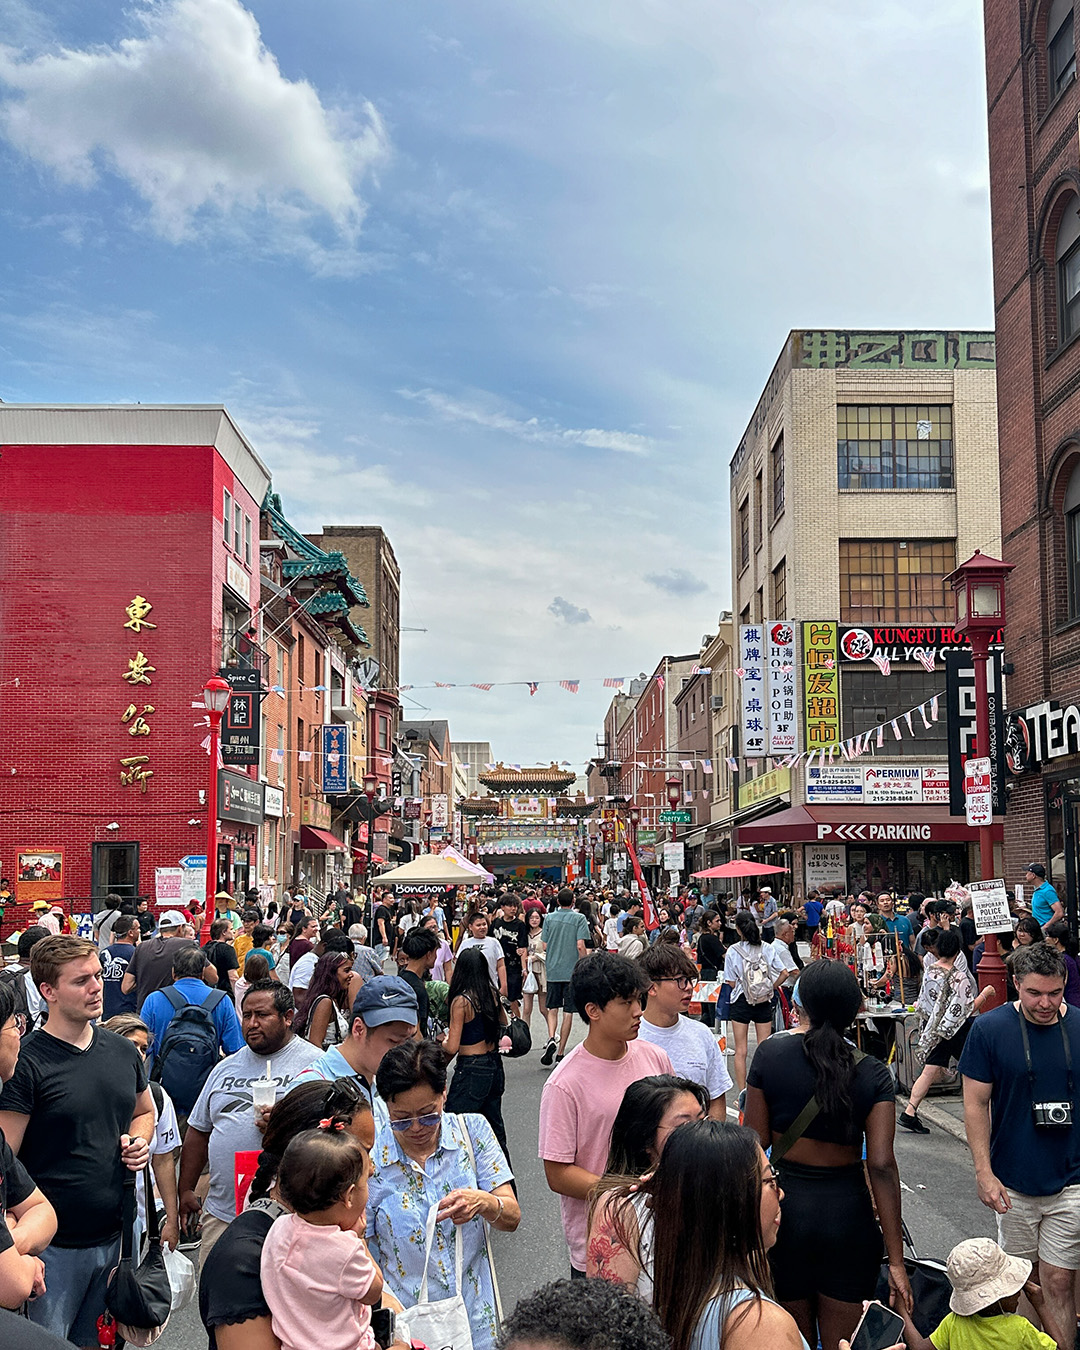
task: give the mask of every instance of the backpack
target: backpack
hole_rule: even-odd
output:
[[[168,1092],[179,1112],[185,1115],[191,1111],[211,1071],[219,1060],[220,1046],[218,1032],[212,1017],[213,1011],[226,995],[222,990],[211,990],[201,1005],[189,1004],[173,986],[161,990],[174,1009],[174,1014],[165,1031],[157,1050],[151,1077]]]
[[[25,1030],[23,1034],[27,1034],[35,1028],[35,1019],[30,1013],[24,978],[28,968],[20,966],[15,966],[0,971],[0,982],[11,988],[15,1001],[14,1011],[16,1015],[20,1014],[24,1017]]]
[[[766,955],[762,952],[760,956],[752,960],[744,960],[743,985],[747,1002],[751,1005],[760,1005],[771,1001],[774,989],[773,980]]]

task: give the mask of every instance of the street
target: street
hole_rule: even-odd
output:
[[[528,1057],[507,1061],[504,1113],[523,1214],[521,1225],[515,1234],[496,1234],[494,1241],[498,1279],[506,1312],[523,1295],[552,1280],[570,1274],[556,1197],[548,1190],[536,1150],[540,1096],[549,1071],[539,1064],[539,1020],[534,1017],[534,1050]],[[963,1238],[995,1235],[993,1215],[977,1200],[970,1158],[966,1145],[935,1127],[925,1138],[897,1132],[896,1151],[903,1187],[903,1213],[919,1255],[944,1259],[951,1247]],[[173,1318],[158,1345],[164,1350],[203,1350],[206,1340],[194,1302]],[[577,1025],[571,1043],[581,1040],[584,1028]]]

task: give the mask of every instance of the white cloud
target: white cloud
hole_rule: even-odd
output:
[[[645,456],[655,444],[649,437],[635,433],[594,428],[584,429],[567,428],[550,419],[514,417],[491,401],[485,403],[450,397],[430,388],[417,390],[399,389],[398,393],[403,397],[421,403],[442,419],[450,422],[469,423],[491,430],[505,433],[525,441],[552,444],[579,444],[589,448],[602,449]]]
[[[548,613],[570,625],[577,625],[591,623],[592,618],[588,610],[572,603],[561,596],[556,596],[548,607]]]
[[[287,79],[262,41],[256,18],[236,0],[146,0],[137,15],[144,34],[104,46],[28,54],[0,47],[0,83],[12,92],[0,106],[0,131],[17,150],[67,183],[89,188],[104,170],[126,181],[146,203],[155,231],[174,242],[192,235],[198,226],[259,213],[270,216],[285,238],[300,239],[317,220],[329,221],[338,239],[353,242],[365,212],[357,190],[364,175],[388,154],[388,140],[377,111],[367,102],[352,110],[327,108],[310,82]],[[345,271],[336,248],[311,259],[316,270]]]

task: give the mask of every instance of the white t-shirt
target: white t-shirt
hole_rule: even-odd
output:
[[[313,950],[301,955],[289,974],[289,989],[305,989],[309,986],[318,958]]]
[[[501,960],[505,960],[505,954],[498,940],[490,936],[480,939],[470,936],[459,943],[458,954],[459,958],[461,952],[469,948],[478,948],[483,952],[488,962],[492,982],[498,989],[499,983],[497,964]]]
[[[777,938],[772,943],[764,944],[768,951],[774,954],[783,968],[790,975],[798,972],[798,967],[787,945]]]
[[[647,1041],[667,1053],[677,1075],[704,1086],[712,1101],[728,1092],[733,1084],[717,1042],[706,1026],[685,1016],[680,1016],[672,1027],[660,1027],[643,1018],[639,1025],[639,1038]]]
[[[740,941],[729,948],[726,954],[722,982],[734,985],[730,1001],[745,997],[745,988],[743,978],[747,964],[760,960],[763,953],[769,968],[770,976],[774,982],[787,971],[770,944],[765,944],[755,948],[744,941]]]
[[[843,901],[838,898],[833,898],[826,903],[825,910],[826,914],[835,918],[843,915],[846,911],[846,907]]]
[[[605,921],[604,928],[604,933],[606,949],[610,952],[617,952],[619,944],[618,921],[618,916],[610,917]]]
[[[154,1103],[155,1121],[155,1134],[150,1146],[150,1156],[172,1153],[181,1143],[175,1107],[168,1093],[162,1088],[163,1107],[159,1114],[156,1099]],[[145,1172],[136,1173],[136,1194],[138,1217],[144,1232],[146,1227],[145,1182]],[[155,1198],[159,1200],[156,1179],[154,1185]]]

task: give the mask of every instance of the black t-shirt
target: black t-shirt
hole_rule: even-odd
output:
[[[154,932],[155,926],[155,917],[148,911],[137,914],[136,918],[139,924],[144,939],[149,936]]]
[[[124,994],[121,990],[121,983],[136,949],[134,944],[118,941],[104,948],[100,953],[102,967],[103,1001],[102,1021],[122,1013],[134,1013],[136,1009],[136,993]]]
[[[350,902],[343,905],[341,910],[342,920],[346,934],[352,925],[357,924],[363,924],[364,919],[363,910],[360,906]]]
[[[149,994],[172,984],[172,961],[177,950],[195,945],[193,939],[177,937],[163,937],[159,935],[141,942],[130,961],[127,974],[134,976],[136,981],[135,995],[137,1008],[141,1010],[142,1006]]]
[[[82,1248],[108,1243],[120,1234],[123,1184],[126,1172],[120,1153],[120,1136],[129,1132],[137,1096],[148,1084],[146,1069],[134,1043],[101,1027],[95,1027],[91,1043],[82,1051],[40,1029],[23,1038],[14,1075],[0,1093],[0,1109],[28,1116],[19,1160],[55,1208],[59,1224],[53,1244],[66,1248]]]
[[[725,958],[725,948],[719,935],[706,931],[699,935],[697,946],[697,953],[699,964],[702,970],[722,971]]]
[[[386,905],[380,905],[375,909],[373,919],[373,930],[369,940],[372,946],[383,945],[393,945],[394,931],[394,923],[392,911]],[[379,923],[382,920],[385,939],[380,932]]]
[[[8,1210],[17,1206],[27,1199],[37,1187],[20,1161],[15,1156],[0,1132],[0,1254],[15,1244],[5,1220]]]
[[[239,969],[239,963],[235,950],[230,943],[222,941],[214,941],[206,944],[203,950],[207,958],[214,966],[217,971],[218,977],[215,987],[227,993],[231,993],[233,987],[229,977],[230,971]]]
[[[418,1002],[418,1023],[422,1035],[426,1037],[428,1030],[429,1008],[429,997],[423,981],[413,972],[406,970],[401,970],[400,977],[415,991]]]
[[[215,1327],[234,1324],[272,1315],[263,1293],[260,1272],[261,1253],[267,1235],[276,1217],[285,1211],[275,1204],[270,1211],[257,1206],[247,1209],[229,1223],[208,1255],[199,1279],[199,1313],[208,1334],[210,1350],[216,1350]]]
[[[527,947],[528,938],[526,924],[521,920],[508,920],[497,917],[490,929],[490,935],[500,942],[508,967],[514,965],[520,968],[521,960],[519,949]]]
[[[789,1032],[771,1036],[756,1049],[747,1078],[748,1085],[762,1090],[769,1105],[771,1131],[783,1134],[797,1118],[815,1092],[815,1073],[805,1051],[805,1036]],[[895,1102],[895,1089],[890,1071],[880,1060],[867,1055],[857,1064],[851,1092],[852,1111],[839,1119],[821,1110],[804,1132],[805,1138],[844,1145],[861,1145],[866,1118],[878,1102]]]

